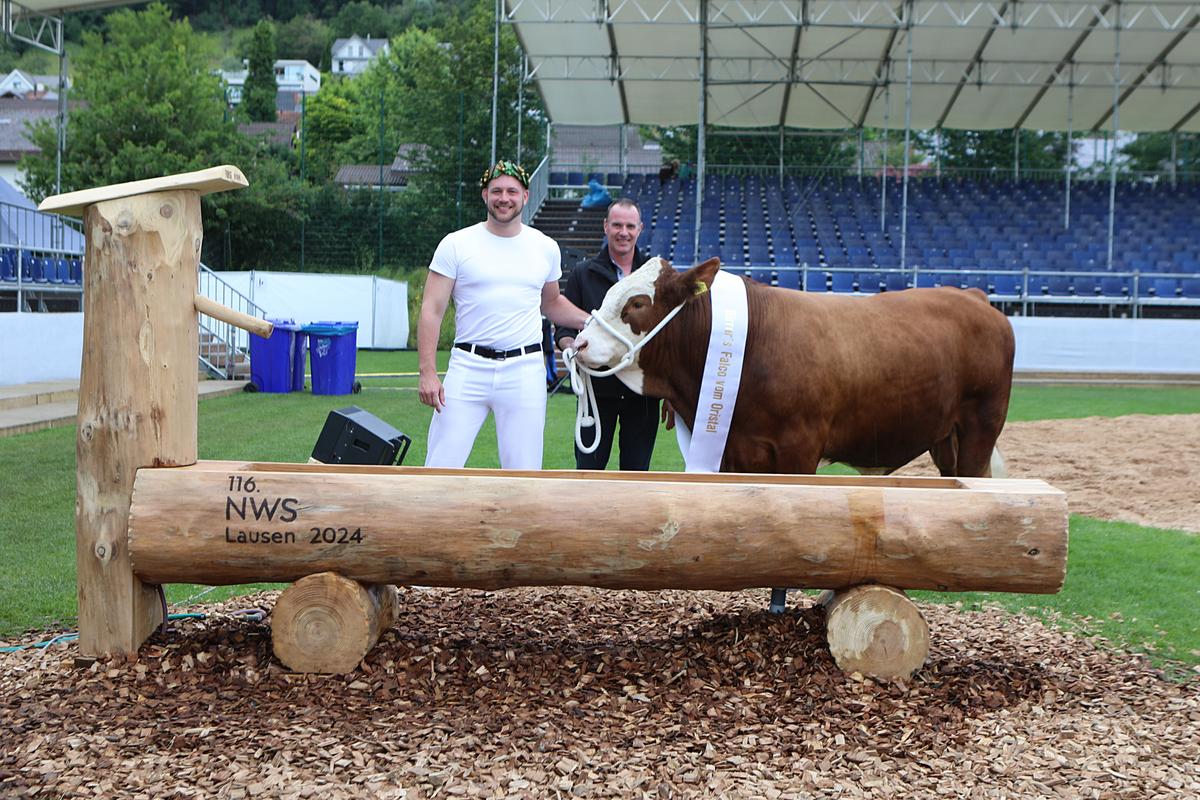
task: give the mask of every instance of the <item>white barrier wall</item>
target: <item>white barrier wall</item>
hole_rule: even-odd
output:
[[[1011,317],[1016,337],[1015,370],[1020,371],[1200,374],[1200,320],[1051,318],[1047,317]]]
[[[1011,317],[1017,340],[1015,364],[1017,371],[1200,374],[1200,320],[1092,319]],[[83,322],[81,313],[0,313],[0,386],[38,381],[78,379],[81,359]],[[381,280],[380,296],[392,291],[393,300],[376,305],[374,341],[396,341],[398,325],[407,342],[406,285]],[[379,314],[378,309],[404,303],[404,316]],[[364,347],[364,328],[370,333],[372,316],[360,320],[358,344]],[[285,311],[276,315],[310,321],[318,318]],[[355,319],[350,315],[331,318]]]
[[[40,381],[63,380],[79,380],[82,351],[83,317],[81,312],[68,313],[0,313],[0,386]]]
[[[371,276],[249,271],[245,272],[220,272],[219,277],[264,310],[267,318],[290,319],[302,324],[320,321],[358,321],[357,344],[359,348],[401,349],[409,347],[407,283]]]

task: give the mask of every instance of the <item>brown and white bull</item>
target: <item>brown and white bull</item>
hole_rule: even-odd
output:
[[[1008,409],[1015,344],[1011,326],[978,289],[924,288],[859,297],[778,289],[746,281],[748,328],[740,389],[721,466],[724,472],[813,473],[822,461],[841,462],[867,472],[893,472],[928,450],[942,476],[991,476],[991,458]],[[681,273],[663,259],[654,259],[611,288],[595,315],[636,345],[678,305],[681,309],[616,376],[636,392],[666,399],[690,429],[694,425],[711,326],[711,287],[720,263],[715,258]],[[594,370],[617,365],[630,348],[594,320],[575,339],[579,361]]]

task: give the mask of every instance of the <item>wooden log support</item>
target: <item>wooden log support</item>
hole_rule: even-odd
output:
[[[397,612],[397,589],[390,585],[367,585],[347,579],[333,572],[325,572],[304,577],[283,591],[271,615],[272,644],[275,655],[285,665],[296,672],[342,674],[353,671],[386,630],[395,623]]]
[[[841,592],[826,592],[820,600],[827,608],[827,639],[831,653],[839,667],[846,672],[858,672],[884,678],[908,678],[925,663],[929,648],[929,631],[927,623],[915,604],[902,591],[883,585],[860,585]]]
[[[1060,589],[1065,571],[1067,528],[1066,495],[1038,480],[644,473],[534,472],[222,462],[203,462],[184,468],[139,470],[128,530],[134,570],[144,581],[216,584],[293,580],[327,570],[359,582],[495,588],[526,585],[588,585],[608,588],[733,590],[769,586],[843,589],[865,583],[948,591],[980,590],[1049,593]]]
[[[135,474],[139,467],[194,464],[197,450],[197,379],[198,327],[194,307],[202,234],[200,194],[246,184],[235,167],[47,197],[40,209],[82,215],[86,242],[83,304],[84,326],[78,415],[76,533],[80,654],[134,653],[161,620],[161,603],[153,587],[133,575],[127,548],[127,519]]]

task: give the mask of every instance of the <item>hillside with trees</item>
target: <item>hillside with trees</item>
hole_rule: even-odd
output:
[[[328,24],[309,15],[330,11],[316,3],[288,4],[295,12],[282,24],[260,19],[269,4],[250,2],[260,16],[252,34],[245,99],[235,110],[229,107],[213,64],[219,60],[210,40],[180,14],[194,12],[198,26],[241,21],[232,4],[154,3],[141,10],[120,9],[101,16],[93,30],[83,30],[72,63],[73,86],[62,168],[62,192],[229,163],[242,167],[250,182],[250,189],[206,197],[204,261],[214,268],[299,269],[348,271],[395,269],[426,263],[438,239],[453,227],[482,217],[473,182],[489,158],[491,143],[490,99],[492,80],[492,3],[481,0],[469,3],[404,3],[388,9],[361,2],[340,6]],[[373,8],[394,25],[390,53],[375,60],[362,74],[351,77],[324,75],[320,92],[307,100],[290,147],[239,132],[239,122],[275,117],[273,83],[256,88],[257,75],[273,81],[269,64],[294,54],[285,33],[305,29],[304,46],[314,48],[325,25],[331,37],[369,17]],[[515,151],[520,63],[515,37],[503,30],[498,150],[503,153]],[[389,170],[402,144],[407,146],[410,174],[404,191],[348,190],[330,182],[341,164],[363,164]],[[26,193],[37,200],[55,191],[55,131],[52,122],[42,122],[31,133],[42,153],[23,160]],[[544,152],[544,114],[534,92],[525,87],[525,152]],[[218,19],[214,8],[229,11]]]

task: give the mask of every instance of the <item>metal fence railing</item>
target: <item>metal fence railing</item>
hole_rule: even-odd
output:
[[[248,338],[249,334],[229,323],[201,314],[199,318],[200,334],[199,357],[201,364],[215,377],[233,379],[248,377],[248,362],[245,356],[249,346]],[[234,310],[254,317],[265,317],[265,311],[244,294],[222,279],[220,275],[201,263],[198,274],[198,293]]]
[[[549,159],[545,156],[530,175],[529,192],[529,198],[524,210],[522,219],[525,224],[531,224],[535,216],[549,196],[550,192]]]
[[[1042,305],[1111,307],[1139,317],[1146,308],[1200,307],[1200,274],[1173,272],[1022,269],[995,270],[926,268],[921,266],[906,269],[802,264],[797,266],[725,265],[723,269],[773,286],[816,292],[829,292],[864,296],[914,287],[950,286],[979,289],[987,294],[991,302],[1008,306],[1026,315],[1033,306]]]

